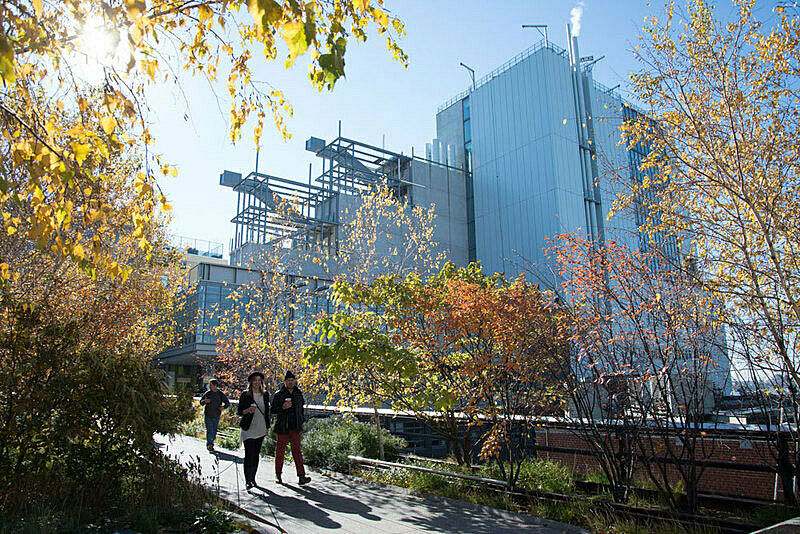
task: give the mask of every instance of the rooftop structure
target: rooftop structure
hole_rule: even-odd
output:
[[[359,204],[362,193],[380,185],[395,191],[398,198],[407,200],[413,205],[433,205],[438,212],[437,239],[447,251],[448,258],[460,264],[466,264],[466,232],[452,227],[466,224],[464,196],[464,170],[443,163],[387,150],[359,141],[339,136],[329,143],[315,137],[308,138],[306,149],[322,159],[322,172],[313,180],[310,166],[307,181],[278,177],[255,170],[243,177],[241,173],[226,170],[220,176],[220,185],[233,189],[237,194],[237,212],[231,220],[236,226],[231,245],[231,263],[240,266],[251,265],[256,254],[266,246],[282,246],[288,248],[314,248],[321,253],[334,254],[339,251],[341,224],[346,224]],[[303,274],[312,274],[313,268],[307,265]]]

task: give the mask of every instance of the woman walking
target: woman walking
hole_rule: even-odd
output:
[[[241,431],[241,439],[244,445],[245,452],[244,465],[244,473],[247,490],[257,486],[256,479],[261,447],[270,424],[269,407],[269,400],[264,394],[264,375],[260,372],[255,372],[250,374],[248,378],[249,386],[241,395],[238,407],[238,414],[243,417],[240,423]]]

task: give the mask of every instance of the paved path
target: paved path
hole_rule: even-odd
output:
[[[186,464],[199,463],[204,482],[216,491],[218,478],[220,495],[271,524],[269,534],[281,532],[302,534],[335,531],[359,534],[399,534],[423,532],[509,534],[523,532],[542,534],[577,534],[587,532],[570,525],[435,496],[417,495],[405,489],[371,482],[337,474],[324,474],[308,469],[312,482],[303,488],[297,485],[293,465],[288,463],[284,468],[283,478],[286,483],[282,486],[275,483],[273,457],[262,457],[257,477],[259,488],[249,493],[245,491],[242,468],[243,449],[232,451],[221,449],[215,454],[206,452],[204,440],[183,436],[156,436],[156,443],[168,454]]]

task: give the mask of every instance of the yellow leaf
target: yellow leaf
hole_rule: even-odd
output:
[[[282,31],[283,36],[289,48],[289,57],[286,63],[290,67],[296,57],[303,54],[307,49],[308,44],[306,38],[304,22],[298,21],[293,21],[283,26]]]
[[[125,6],[127,10],[127,14],[130,21],[133,22],[140,17],[146,8],[145,0],[125,0]]]
[[[41,17],[43,10],[42,0],[32,0],[32,2],[36,16]]]
[[[14,68],[14,51],[8,41],[4,36],[0,35],[0,76],[5,80],[6,84],[10,85],[14,83],[16,79]]]
[[[78,164],[81,165],[89,153],[90,147],[85,144],[74,142],[70,143],[73,153]]]
[[[105,132],[110,135],[113,132],[117,125],[117,122],[115,118],[111,116],[104,116],[100,122],[102,127]]]
[[[258,27],[259,31],[265,31],[267,27],[277,22],[282,17],[282,9],[280,5],[273,0],[248,0],[248,9],[252,16]]]

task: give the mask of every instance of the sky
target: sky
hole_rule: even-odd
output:
[[[364,43],[349,42],[346,57],[346,78],[338,81],[332,91],[317,92],[307,78],[307,58],[301,57],[287,71],[282,58],[270,63],[260,57],[253,65],[256,78],[284,91],[295,111],[288,123],[291,139],[283,140],[272,123],[267,124],[261,143],[258,171],[301,181],[307,180],[309,162],[315,177],[321,171],[321,161],[305,149],[305,140],[312,135],[330,141],[336,137],[341,119],[342,135],[398,152],[424,154],[424,147],[435,135],[435,117],[438,106],[470,85],[469,73],[458,64],[462,62],[474,69],[477,80],[542,38],[536,29],[522,29],[521,24],[548,24],[549,40],[566,49],[566,24],[570,21],[571,11],[582,3],[579,44],[581,55],[606,56],[594,67],[594,79],[610,87],[621,84],[620,93],[626,97],[629,73],[639,67],[632,53],[645,17],[654,11],[644,2],[629,0],[493,0],[386,0],[387,7],[404,22],[407,34],[399,43],[410,58],[407,69],[392,59],[383,39],[373,35]],[[223,82],[212,87],[206,80],[188,78],[179,87],[162,89],[150,102],[152,130],[156,138],[155,152],[179,168],[178,178],[162,178],[159,182],[173,209],[171,232],[178,235],[223,243],[226,258],[234,227],[230,221],[236,210],[236,194],[230,189],[219,186],[219,174],[226,169],[246,173],[254,170],[256,149],[249,131],[234,146],[228,135],[228,101],[214,95],[226,95]]]

